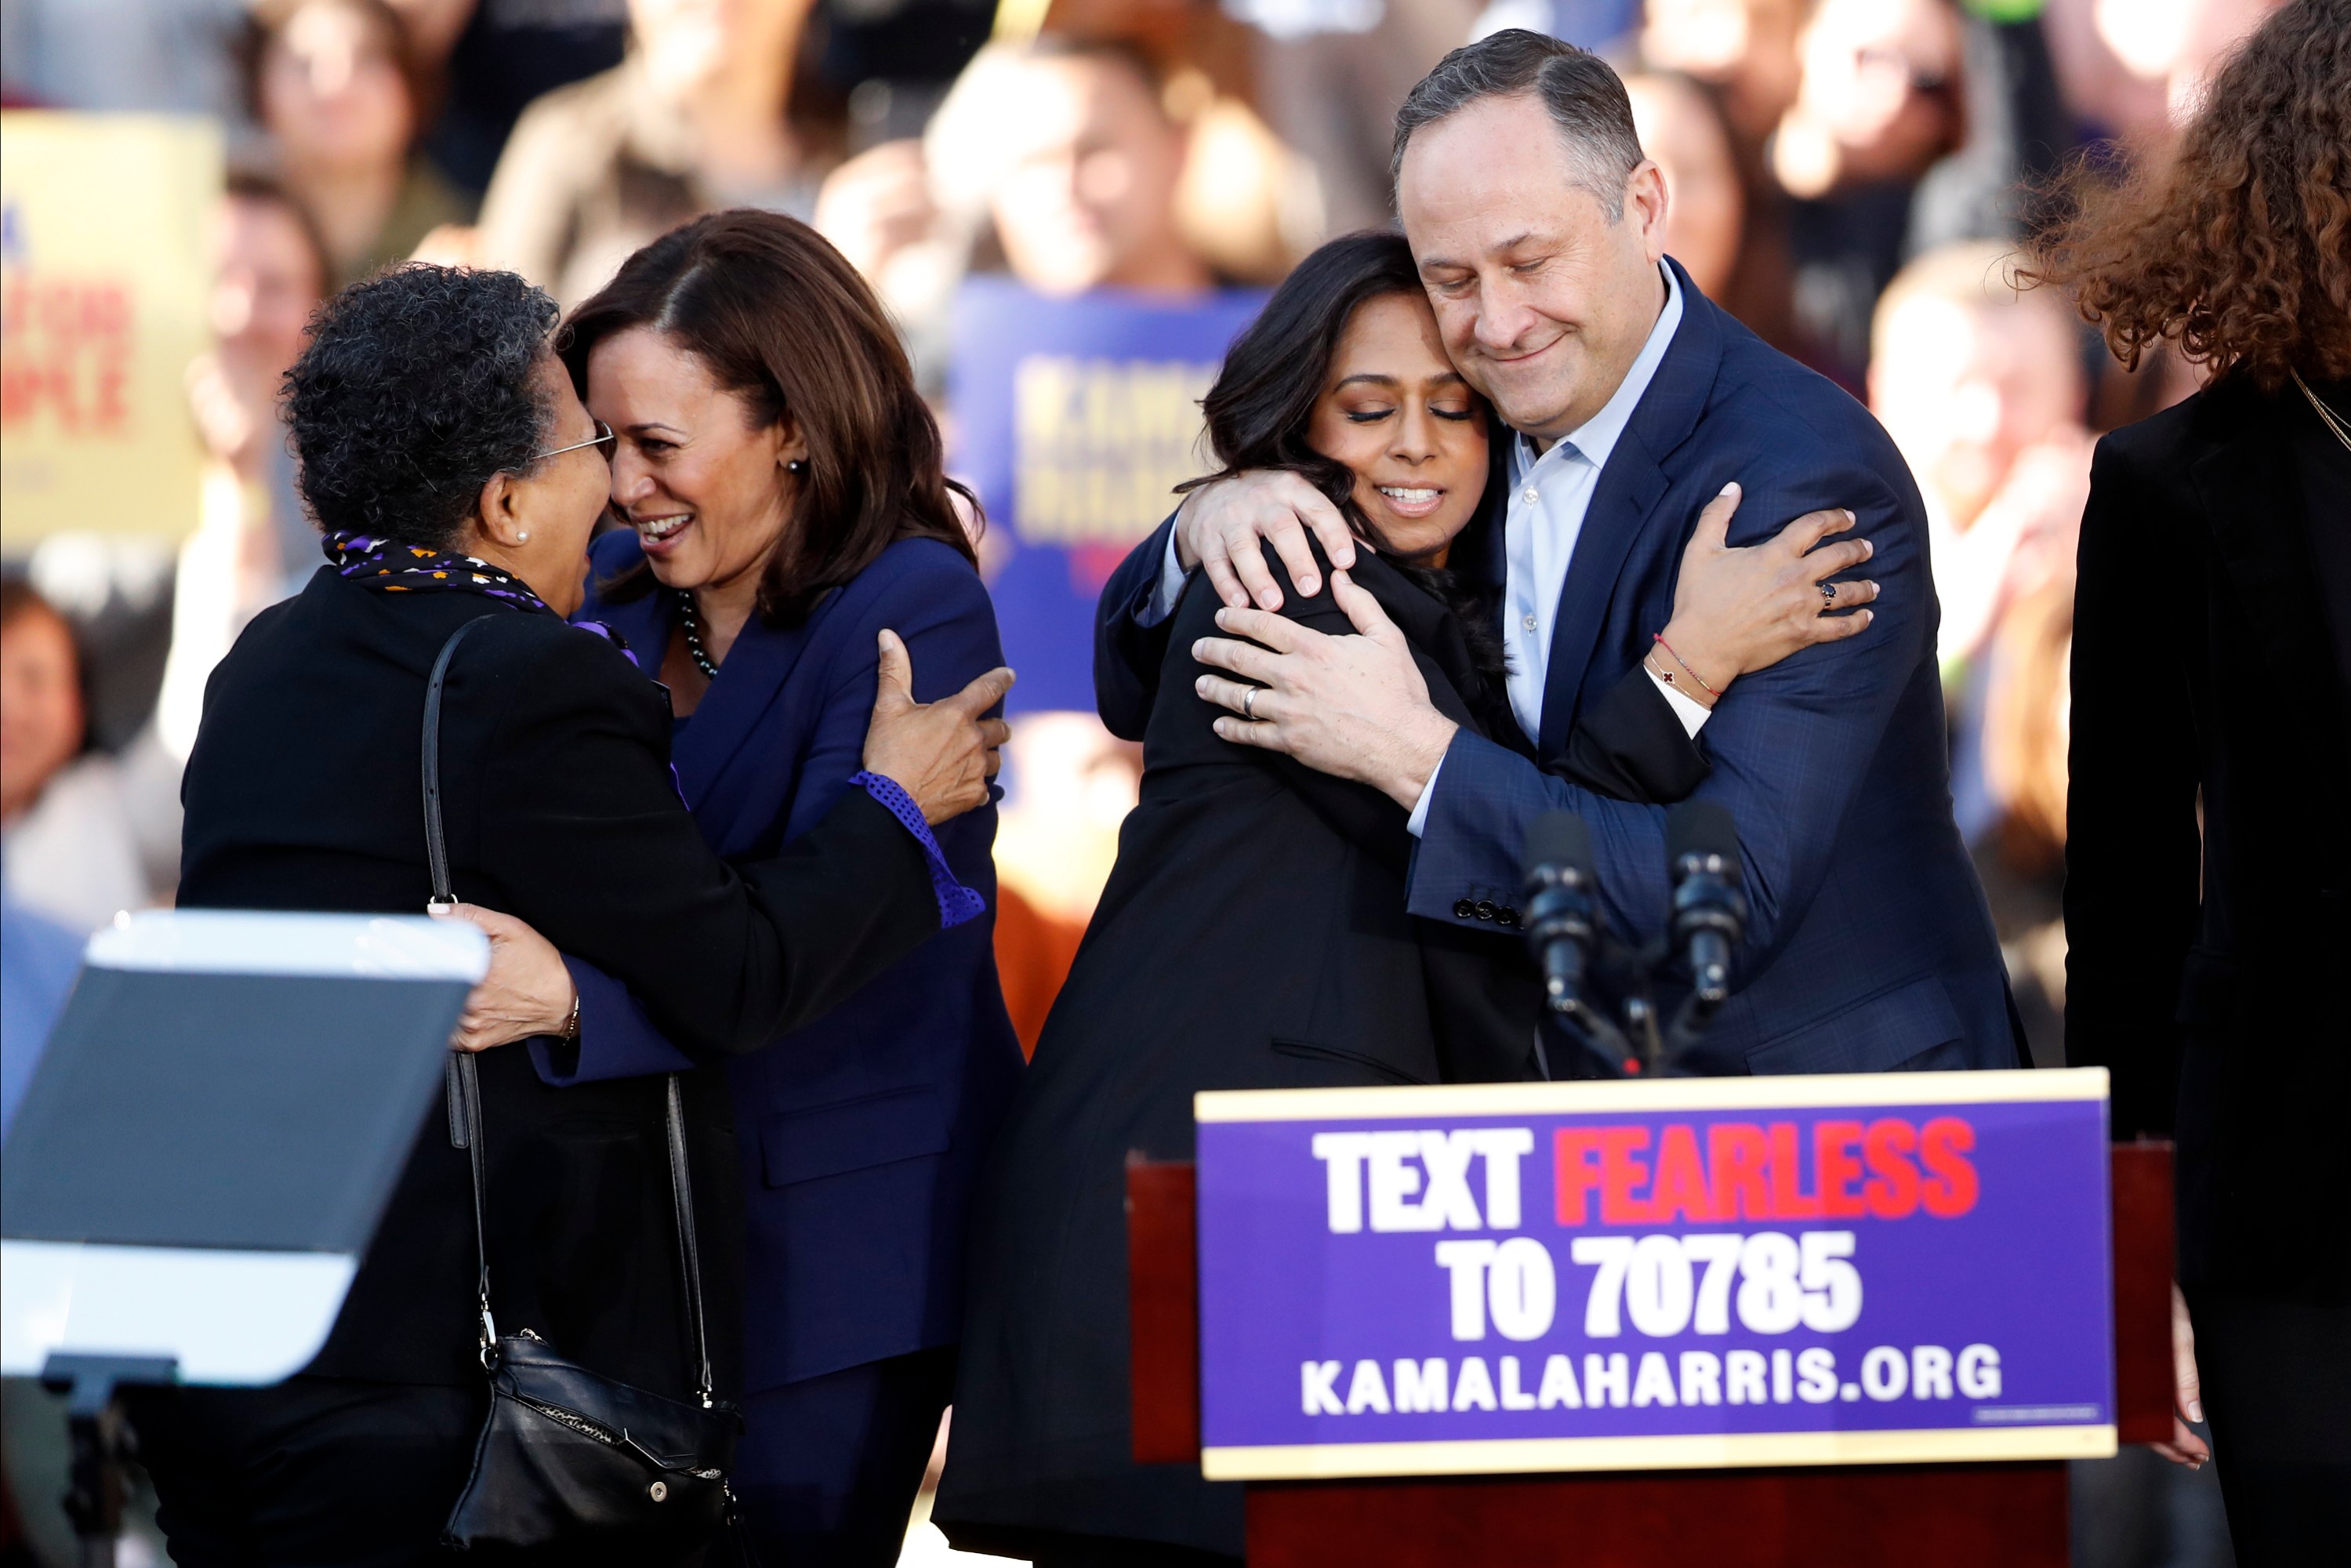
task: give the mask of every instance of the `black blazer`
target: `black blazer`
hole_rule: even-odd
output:
[[[548,615],[466,592],[380,593],[320,570],[300,595],[259,615],[211,677],[201,730],[184,778],[183,905],[422,914],[429,892],[420,792],[422,708],[429,667],[458,626],[487,615],[455,654],[444,689],[441,763],[454,887],[459,897],[527,919],[558,946],[624,979],[672,1038],[697,1051],[746,1051],[812,1018],[937,931],[936,906],[922,850],[888,811],[857,790],[778,859],[732,871],[706,848],[670,775],[668,695],[609,643]],[[548,1088],[518,1044],[482,1056],[494,1312],[504,1333],[528,1326],[587,1365],[659,1391],[690,1387],[685,1322],[665,1167],[661,1078]],[[332,1334],[311,1373],[428,1385],[478,1381],[468,1166],[435,1104]],[[687,1075],[709,1303],[728,1317],[739,1309],[739,1191],[723,1076]],[[714,1349],[730,1386],[740,1347],[729,1323],[714,1320]]]
[[[2068,1061],[2111,1070],[2115,1135],[2177,1134],[2182,1281],[2228,1288],[2351,1290],[2342,1248],[2310,1244],[2312,1215],[2335,1208],[2351,1180],[2344,1108],[2351,1104],[2351,1037],[2342,987],[2351,942],[2351,851],[2342,821],[2351,787],[2351,462],[2292,385],[2273,398],[2231,381],[2099,442],[2081,536],[2074,630],[2066,894]]]
[[[1165,1160],[1192,1157],[1195,1091],[1533,1078],[1540,985],[1515,932],[1467,930],[1416,918],[1406,911],[1407,812],[1379,792],[1215,736],[1217,707],[1196,695],[1193,642],[1217,633],[1215,590],[1197,575],[1155,638],[1163,658],[1146,728],[1141,800],[1121,830],[1119,857],[997,1148],[976,1207],[969,1299],[953,1438],[936,1514],[958,1545],[1027,1552],[1039,1529],[1164,1541],[1233,1554],[1240,1551],[1238,1489],[1205,1487],[1196,1472],[1138,1469],[1130,1462],[1123,1164],[1131,1149]],[[1459,620],[1386,559],[1365,553],[1352,575],[1405,633],[1437,707],[1460,725],[1516,728],[1482,692]],[[1651,759],[1675,799],[1703,779],[1707,765],[1661,695],[1635,671],[1613,736],[1594,738],[1593,755]],[[1269,549],[1287,618],[1335,635],[1354,631],[1328,590],[1301,597]]]

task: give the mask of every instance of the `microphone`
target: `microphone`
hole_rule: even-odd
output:
[[[1700,1019],[1711,1015],[1727,999],[1732,951],[1742,939],[1748,910],[1743,894],[1739,842],[1734,820],[1728,810],[1715,801],[1689,800],[1668,809],[1665,841],[1673,883],[1669,933],[1673,949],[1687,956],[1694,981],[1687,1010]]]
[[[1552,810],[1538,817],[1528,829],[1523,857],[1527,939],[1542,976],[1547,1001],[1552,1011],[1568,1016],[1583,1009],[1584,979],[1596,934],[1591,841],[1587,825],[1572,812]]]

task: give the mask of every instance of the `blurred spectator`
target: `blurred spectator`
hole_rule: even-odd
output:
[[[78,652],[68,622],[28,584],[13,579],[0,584],[0,880],[10,898],[76,932],[88,933],[109,922],[117,911],[144,906],[158,888],[168,888],[177,845],[177,818],[169,821],[168,839],[142,803],[152,791],[145,756],[122,764],[101,753],[84,754],[87,728]]]
[[[1267,161],[1288,156],[1257,121],[1228,119],[1204,149],[1199,118],[1214,90],[1196,71],[1179,82],[1196,117],[1187,127],[1170,113],[1152,65],[1133,45],[1049,35],[1024,44],[996,43],[982,48],[946,96],[921,141],[887,141],[843,163],[824,184],[813,223],[873,284],[904,331],[922,386],[934,394],[943,379],[955,291],[968,269],[1002,267],[1036,292],[1061,298],[1105,286],[1176,298],[1207,293],[1217,273],[1186,230],[1181,208],[1184,187],[1228,181],[1232,205],[1244,213],[1264,193]]]
[[[1800,198],[1823,197],[1838,188],[1914,179],[1957,141],[1959,125],[1955,85],[1959,61],[1959,17],[1949,0],[1822,0],[1800,37],[1801,75],[1797,98],[1779,125],[1772,147],[1772,165],[1785,189]]]
[[[1696,82],[1713,101],[1729,133],[1742,203],[1739,253],[1721,291],[1708,290],[1719,304],[1775,347],[1792,353],[1800,349],[1793,324],[1787,196],[1768,169],[1769,138],[1794,99],[1800,73],[1795,43],[1806,7],[1805,0],[1651,0],[1639,37],[1640,57],[1651,71],[1674,74]]]
[[[189,367],[190,406],[205,449],[244,486],[260,489],[248,502],[273,528],[287,567],[308,569],[316,555],[316,539],[292,487],[292,466],[277,416],[280,381],[305,342],[308,318],[327,294],[332,268],[322,236],[305,208],[282,186],[264,175],[233,171],[211,225],[214,272],[208,312],[215,346]]]
[[[188,380],[192,412],[211,458],[204,475],[198,528],[181,547],[177,565],[172,640],[155,718],[158,737],[168,754],[183,762],[193,745],[208,674],[254,614],[294,591],[320,562],[319,538],[297,493],[295,466],[278,416],[279,382],[306,341],[308,319],[324,297],[329,268],[322,243],[304,210],[275,182],[242,171],[232,174],[213,224],[215,270],[209,312],[216,346],[191,366]]]
[[[422,128],[426,95],[423,72],[402,18],[385,0],[259,0],[247,48],[253,112],[274,142],[277,171],[287,188],[310,214],[326,246],[335,287],[406,256],[430,231],[467,216],[467,203],[411,150]]]
[[[1120,44],[1046,37],[1026,46],[991,46],[977,56],[942,106],[925,140],[932,190],[944,204],[960,196],[985,213],[1008,267],[1026,286],[1050,297],[1070,297],[1104,285],[1162,296],[1198,295],[1213,286],[1215,274],[1179,229],[1175,203],[1186,156],[1186,131],[1169,117],[1151,68],[1140,54]]]
[[[245,25],[247,0],[0,0],[0,71],[11,96],[70,110],[207,114],[235,126],[245,118],[235,64],[236,44]]]
[[[1796,100],[1801,73],[1796,41],[1812,0],[1648,0],[1639,42],[1641,57],[1652,68],[1681,72],[1720,91],[1725,113],[1740,144],[1760,149]]]
[[[1626,77],[1625,84],[1643,152],[1661,168],[1669,193],[1664,248],[1684,266],[1702,293],[1719,301],[1730,284],[1742,245],[1746,202],[1728,125],[1714,100],[1689,78],[1674,73],[1636,73]]]
[[[1546,31],[1555,24],[1555,0],[1499,0],[1479,15],[1479,0],[1428,0],[1387,4],[1344,0],[1228,0],[1228,10],[1254,23],[1255,99],[1273,133],[1308,160],[1317,172],[1323,235],[1392,226],[1393,199],[1389,169],[1394,115],[1411,87],[1449,50],[1482,32],[1518,25]],[[1603,0],[1615,13],[1637,13],[1635,0]]]
[[[2075,327],[2064,306],[2044,291],[2019,292],[2010,281],[2011,246],[1980,240],[1933,250],[1904,268],[1876,305],[1868,380],[1871,407],[1900,448],[1928,502],[1935,584],[1941,605],[1940,648],[1948,671],[1980,650],[2005,608],[2069,570],[2074,533],[2086,496],[2090,439],[2082,423],[2086,392]]]
[[[1960,146],[1928,168],[1913,197],[1906,241],[1906,256],[1958,240],[1981,238],[2020,239],[2048,217],[2042,191],[2059,171],[2063,158],[2078,141],[2078,132],[2064,104],[2040,19],[1993,20],[2001,9],[1991,0],[1968,0],[1960,23],[1959,116],[1964,129]]]
[[[455,186],[477,197],[486,189],[507,136],[528,104],[549,92],[615,68],[622,62],[628,30],[627,0],[394,0],[407,16],[424,57],[440,65],[444,84],[439,111],[423,142],[437,169]]]
[[[1952,0],[1821,0],[1800,37],[1801,75],[1795,101],[1782,119],[1770,147],[1770,168],[1792,202],[1788,218],[1793,272],[1792,304],[1805,359],[1853,389],[1867,359],[1870,308],[1902,260],[1914,184],[1934,161],[1959,144],[1960,134],[1960,25]]]
[[[1977,240],[1933,249],[1904,267],[1876,303],[1868,382],[1872,408],[1895,440],[1927,500],[1934,584],[1941,605],[1939,648],[1950,708],[1954,810],[1977,862],[2034,1061],[2062,1062],[2064,936],[2060,915],[2064,829],[2067,670],[2074,545],[2087,493],[2091,439],[2082,424],[2086,390],[2077,327],[2051,291],[2019,292],[2011,282],[2011,246]]]
[[[2186,118],[2197,90],[2220,56],[2255,29],[2283,0],[2048,0],[2042,24],[2069,106],[2088,133],[2145,146],[2164,142]]]
[[[793,118],[794,87],[812,0],[630,0],[631,47],[620,67],[547,95],[523,113],[498,162],[483,206],[479,253],[486,264],[514,268],[547,288],[567,308],[601,287],[630,253],[702,212],[734,206],[760,207],[810,219],[832,148],[827,138]]]

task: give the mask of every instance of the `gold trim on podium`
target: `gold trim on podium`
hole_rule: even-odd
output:
[[[1552,1438],[1207,1448],[1201,1452],[1202,1472],[1207,1480],[1295,1480],[1352,1478],[1894,1463],[1973,1462],[2107,1458],[2118,1451],[2114,1425],[1883,1431]]]
[[[2069,1069],[1458,1084],[1451,1085],[1201,1092],[1195,1095],[1195,1119],[1201,1124],[1640,1112],[2090,1101],[2106,1097],[2109,1075],[2105,1068]]]

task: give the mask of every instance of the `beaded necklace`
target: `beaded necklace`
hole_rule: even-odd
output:
[[[719,668],[705,650],[694,596],[690,590],[674,590],[679,607],[680,629],[691,661],[707,679],[715,682]]]

